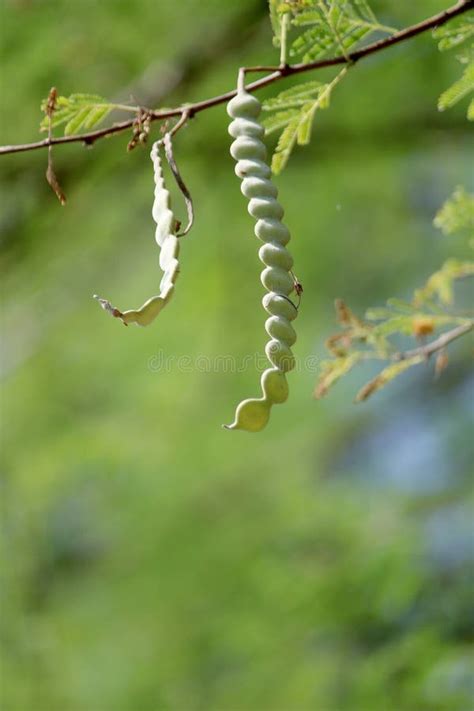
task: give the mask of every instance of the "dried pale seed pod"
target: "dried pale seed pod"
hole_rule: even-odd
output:
[[[160,154],[159,152],[161,141],[157,141],[153,145],[150,155],[153,163],[155,188],[152,212],[153,218],[156,224],[155,238],[160,250],[159,265],[163,272],[159,294],[150,298],[137,310],[129,310],[122,312],[114,307],[105,299],[95,296],[103,308],[113,316],[121,319],[124,324],[136,323],[142,327],[151,324],[172,296],[179,271],[179,239],[177,235],[177,222],[170,206],[170,192],[166,189],[163,177]]]
[[[256,219],[255,234],[263,243],[258,255],[265,266],[260,278],[268,292],[264,297],[262,303],[269,316],[264,326],[270,338],[264,350],[272,366],[263,372],[261,379],[262,397],[245,400],[238,405],[233,424],[224,426],[230,429],[240,429],[254,432],[263,429],[268,422],[272,405],[284,402],[288,396],[286,373],[294,368],[295,362],[291,349],[296,340],[296,334],[291,323],[297,317],[297,308],[289,297],[296,285],[292,270],[293,260],[286,246],[290,239],[289,231],[282,221],[284,210],[277,200],[277,187],[270,181],[271,170],[266,161],[266,148],[262,140],[265,131],[258,120],[261,109],[259,100],[239,86],[237,95],[228,103],[227,112],[233,119],[229,127],[229,133],[234,139],[230,149],[231,155],[237,162],[235,173],[242,179],[241,192],[249,199],[248,212]]]

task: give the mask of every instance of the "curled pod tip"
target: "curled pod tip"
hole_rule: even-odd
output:
[[[138,309],[127,310],[123,312],[111,305],[107,300],[96,297],[102,307],[113,316],[121,319],[124,324],[136,323],[141,326],[146,326],[152,323],[170,299],[174,291],[174,286],[179,273],[179,240],[176,234],[176,220],[171,208],[170,193],[166,188],[163,176],[160,154],[160,140],[153,144],[150,156],[153,163],[155,190],[154,188],[154,201],[152,209],[152,216],[156,224],[155,235],[156,242],[160,249],[159,265],[164,274],[160,283],[160,293],[150,298]]]

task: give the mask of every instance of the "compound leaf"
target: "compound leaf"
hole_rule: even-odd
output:
[[[465,69],[461,77],[440,95],[438,102],[438,107],[439,111],[443,111],[453,106],[468,94],[474,91],[474,61],[471,61]],[[471,113],[471,109],[468,110],[468,119]]]
[[[117,105],[109,102],[105,99],[97,95],[80,93],[76,93],[69,96],[70,97],[58,96],[56,103],[56,107],[51,117],[51,129],[63,125],[65,125],[64,134],[68,135],[76,133],[84,129],[89,130],[100,124]],[[40,125],[41,130],[49,130],[50,120],[48,116],[45,116]],[[41,105],[42,110],[46,111],[47,99]]]
[[[328,55],[338,52],[345,56],[359,42],[375,32],[385,32],[391,34],[394,30],[379,23],[368,3],[364,0],[321,0],[301,5],[301,11],[293,10],[292,25],[298,28],[306,28],[293,42],[290,52],[292,56],[298,55],[302,56],[304,62],[314,61]]]
[[[468,12],[452,20],[448,23],[435,29],[432,34],[435,40],[439,40],[438,47],[440,51],[446,51],[458,46],[470,38],[474,36],[474,13]]]
[[[439,210],[434,219],[434,225],[442,231],[446,235],[467,231],[470,236],[474,236],[474,194],[467,192],[462,186],[458,186],[450,197]]]
[[[310,142],[313,119],[317,110],[327,108],[332,90],[346,72],[345,67],[330,84],[324,84],[314,81],[292,87],[282,92],[277,96],[268,100],[264,103],[263,108],[266,112],[276,111],[276,113],[266,118],[263,123],[268,134],[283,128],[272,159],[272,170],[274,174],[280,173],[285,166],[295,145],[306,145]]]

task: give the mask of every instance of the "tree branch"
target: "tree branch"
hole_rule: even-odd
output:
[[[405,360],[419,356],[423,356],[427,359],[436,352],[443,350],[447,345],[474,329],[474,321],[470,321],[460,325],[442,334],[436,339],[429,343],[410,350],[395,354],[392,359],[398,361]]]
[[[363,48],[347,55],[308,63],[303,63],[278,67],[266,66],[256,66],[243,69],[245,73],[256,72],[271,72],[264,77],[247,85],[246,89],[252,92],[271,84],[285,77],[322,68],[344,64],[353,64],[363,58],[402,42],[436,27],[443,25],[448,21],[474,7],[474,0],[459,0],[454,6],[423,21],[402,30],[389,37],[370,44]],[[47,138],[33,143],[4,146],[0,147],[0,155],[36,150],[66,143],[82,142],[87,145],[91,145],[98,140],[125,131],[133,126],[135,119],[129,119],[105,128],[82,134],[52,138]],[[181,117],[186,113],[189,118],[200,112],[229,101],[236,93],[236,89],[223,94],[198,102],[167,110],[150,112],[151,121],[157,121],[175,117]]]

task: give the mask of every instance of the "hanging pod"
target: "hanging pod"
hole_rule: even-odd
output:
[[[166,134],[164,138],[153,144],[150,156],[153,164],[155,189],[152,215],[156,224],[155,239],[160,250],[159,265],[163,272],[163,276],[160,283],[160,293],[148,299],[139,309],[122,311],[112,306],[108,300],[94,296],[105,310],[113,316],[121,319],[124,324],[136,323],[141,326],[146,326],[152,323],[171,298],[173,294],[180,267],[178,259],[180,247],[179,237],[187,233],[191,227],[193,219],[192,201],[179,173],[174,160],[170,135]],[[186,200],[189,221],[185,230],[178,235],[179,225],[171,208],[170,194],[165,185],[162,168],[160,153],[162,146],[174,176]]]
[[[234,139],[229,151],[237,163],[235,170],[237,176],[242,179],[241,192],[249,199],[248,212],[256,220],[255,234],[264,243],[259,251],[259,257],[265,266],[261,275],[261,280],[268,293],[263,298],[262,303],[269,316],[265,324],[265,328],[270,338],[264,350],[271,365],[261,376],[262,397],[243,400],[237,407],[234,422],[224,426],[228,429],[240,429],[253,432],[263,429],[268,422],[272,405],[285,402],[288,397],[288,385],[285,374],[295,367],[295,360],[290,347],[296,342],[296,335],[291,322],[297,317],[298,309],[289,296],[295,289],[295,279],[292,272],[293,260],[286,246],[290,239],[288,228],[281,222],[284,211],[277,199],[278,190],[271,180],[271,170],[266,161],[266,148],[263,142],[264,129],[258,120],[262,106],[257,98],[239,87],[237,94],[228,104],[227,111],[233,120],[229,127],[229,133]]]

